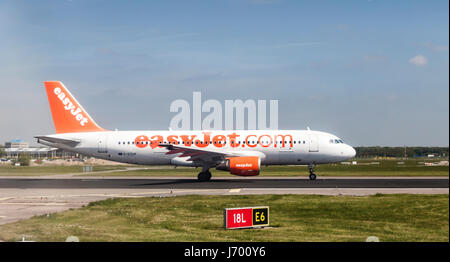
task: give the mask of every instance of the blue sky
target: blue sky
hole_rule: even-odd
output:
[[[0,142],[16,138],[32,141],[34,135],[49,134],[54,132],[43,84],[44,80],[62,80],[95,120],[107,129],[132,130],[166,129],[174,114],[169,111],[170,103],[176,99],[192,100],[192,92],[201,90],[203,99],[256,99],[279,99],[279,129],[304,129],[308,126],[315,130],[329,131],[355,146],[373,145],[392,146],[449,146],[449,1],[299,1],[275,0],[171,1],[4,1],[0,2],[0,84],[2,121]]]

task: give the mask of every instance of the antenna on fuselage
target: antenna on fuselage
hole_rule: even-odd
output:
[[[311,131],[309,125],[307,128],[308,131]]]

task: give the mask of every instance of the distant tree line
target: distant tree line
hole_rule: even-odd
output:
[[[6,156],[6,151],[5,153],[4,147],[0,147],[0,157]]]
[[[356,157],[364,158],[367,157],[405,157],[405,147],[383,147],[375,146],[373,147],[355,147],[356,153]],[[433,155],[436,157],[449,157],[449,147],[406,147],[406,157],[412,158],[413,157],[426,157],[429,155]]]
[[[30,155],[26,153],[21,153],[23,154],[19,154],[19,156],[17,162],[20,163],[21,166],[28,166],[30,165],[31,157]]]

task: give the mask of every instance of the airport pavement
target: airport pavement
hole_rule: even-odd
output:
[[[116,178],[91,177],[85,178],[37,178],[33,177],[9,178],[2,177],[0,181],[0,224],[8,223],[38,215],[42,215],[80,207],[94,201],[118,197],[170,197],[191,194],[219,195],[254,194],[311,194],[334,195],[370,195],[380,193],[387,194],[402,193],[425,194],[449,194],[449,177],[414,177],[388,178],[384,177],[376,178],[357,178],[353,177],[339,178],[323,177],[311,182],[306,178],[216,178],[209,182],[198,183],[194,178],[169,177],[153,178]]]
[[[103,177],[95,178],[80,178],[62,179],[52,178],[48,179],[36,178],[0,178],[0,188],[76,188],[80,189],[85,188],[126,188],[133,189],[142,188],[165,189],[216,189],[239,188],[449,188],[449,178],[385,178],[344,178],[346,179],[324,177],[313,181],[303,178],[293,178],[289,179],[275,178],[232,178],[234,179],[215,178],[208,182],[199,182],[195,179],[191,178],[176,178],[172,177],[158,178],[107,178]]]

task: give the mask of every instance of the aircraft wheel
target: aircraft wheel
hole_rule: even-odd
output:
[[[208,171],[204,172],[200,172],[198,175],[198,181],[201,182],[206,182],[210,181],[211,177],[211,173]]]
[[[309,176],[310,180],[316,180],[316,175],[313,173],[312,172]]]

